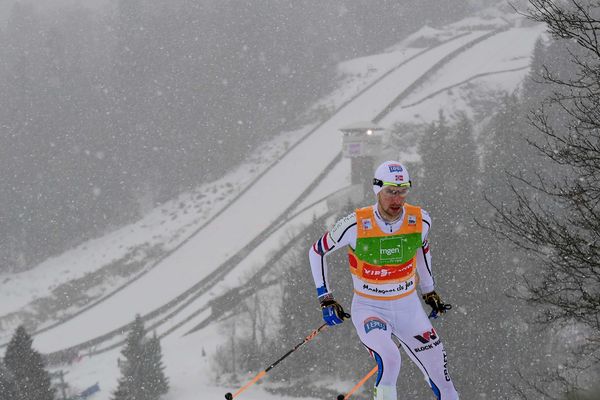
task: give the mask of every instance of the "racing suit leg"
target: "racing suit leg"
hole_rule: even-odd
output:
[[[391,338],[392,329],[385,315],[385,310],[378,310],[377,308],[369,307],[361,301],[356,301],[356,296],[352,306],[352,319],[358,335],[361,341],[375,360],[378,366],[377,377],[375,383],[375,400],[397,400],[396,381],[400,372],[401,360],[399,349]]]
[[[438,399],[451,400],[458,400],[459,396],[455,388],[448,371],[448,364],[447,355],[440,337],[431,323],[417,298],[414,305],[412,314],[400,316],[404,321],[411,321],[410,324],[401,324],[400,321],[395,321],[393,334],[400,342],[403,348],[411,359],[419,368],[422,372],[427,382]]]

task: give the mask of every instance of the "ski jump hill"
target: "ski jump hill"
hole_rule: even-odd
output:
[[[95,354],[112,349],[121,344],[128,326],[137,313],[144,318],[148,327],[169,341],[176,341],[211,316],[210,302],[230,288],[232,282],[247,282],[234,289],[239,293],[247,291],[248,287],[266,284],[265,276],[255,273],[257,264],[262,266],[270,253],[278,250],[289,241],[289,230],[298,230],[315,216],[320,217],[328,215],[327,198],[348,185],[348,161],[341,159],[341,136],[339,128],[355,121],[372,121],[384,126],[416,118],[427,119],[425,109],[435,113],[447,103],[450,90],[484,77],[503,75],[515,81],[509,84],[515,87],[527,72],[534,44],[543,32],[539,26],[524,27],[505,21],[475,30],[459,30],[433,45],[424,48],[406,47],[399,51],[392,49],[385,55],[387,68],[340,104],[331,115],[308,131],[275,162],[254,180],[239,194],[179,246],[157,262],[152,269],[95,303],[34,334],[35,347],[43,353],[57,356],[62,352]]]

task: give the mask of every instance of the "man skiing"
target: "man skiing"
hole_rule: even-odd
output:
[[[340,304],[335,301],[329,281],[326,254],[348,245],[349,266],[353,281],[354,295],[351,308],[352,320],[360,339],[377,363],[378,371],[374,392],[374,400],[397,400],[396,383],[400,370],[401,362],[400,351],[391,336],[395,336],[405,351],[421,370],[438,400],[458,400],[458,394],[449,375],[447,357],[441,340],[424,311],[416,291],[416,285],[418,281],[425,303],[432,307],[432,316],[444,312],[451,307],[443,303],[434,289],[434,281],[431,269],[431,257],[427,240],[431,222],[430,215],[419,207],[405,203],[411,184],[408,172],[400,162],[386,161],[376,169],[372,186],[378,200],[375,205],[359,209],[340,220],[313,245],[309,252],[310,264],[325,322],[329,325],[341,324],[347,315]]]

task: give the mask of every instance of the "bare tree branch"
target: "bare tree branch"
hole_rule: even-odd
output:
[[[584,342],[571,355],[571,360],[553,371],[544,371],[544,380],[534,383],[521,374],[521,382],[513,385],[516,394],[523,399],[547,398],[552,399],[576,399],[581,388],[587,385],[584,377],[598,376],[600,329],[600,42],[600,2],[579,0],[529,0],[529,10],[522,14],[533,20],[545,23],[556,42],[562,46],[562,54],[568,54],[569,70],[557,69],[552,60],[542,68],[540,77],[545,86],[551,88],[551,93],[529,113],[529,122],[538,134],[527,142],[542,156],[543,161],[526,174],[512,172],[507,174],[512,200],[511,204],[497,203],[486,197],[495,214],[488,224],[480,224],[524,251],[538,262],[539,268],[523,277],[524,293],[516,296],[541,309],[537,319],[544,326],[565,326],[573,324],[590,333]]]

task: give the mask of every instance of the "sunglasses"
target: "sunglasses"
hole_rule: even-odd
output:
[[[389,182],[385,182],[374,177],[373,183],[374,185],[383,187],[382,192],[385,196],[392,197],[399,196],[403,197],[407,195],[410,189],[411,185],[411,181],[401,183]]]

